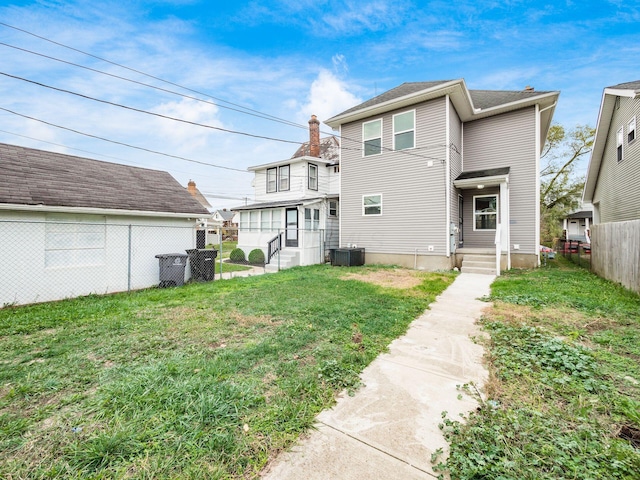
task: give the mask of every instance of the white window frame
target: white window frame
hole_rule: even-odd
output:
[[[393,150],[399,150],[396,146],[396,140],[397,136],[411,132],[413,133],[413,141],[411,146],[400,149],[401,150],[414,149],[416,144],[416,109],[394,114],[392,118],[393,136]],[[402,116],[408,114],[412,114],[413,127],[409,129],[401,130],[396,131],[396,117]]]
[[[382,154],[383,143],[382,139],[383,127],[383,118],[372,120],[367,122],[363,122],[362,126],[363,150],[363,157],[373,156]],[[374,136],[367,138],[365,134],[365,126],[379,121],[380,127],[378,136]],[[379,151],[372,153],[367,154],[367,141],[379,139],[380,143],[379,147]]]
[[[485,232],[496,231],[497,226],[499,223],[499,219],[498,215],[499,211],[499,196],[496,192],[496,194],[490,194],[473,196],[473,231],[480,231]],[[492,197],[496,199],[496,207],[495,212],[478,213],[476,207],[476,200],[480,198],[490,198]],[[496,228],[476,228],[478,215],[495,215],[496,221]]]
[[[269,210],[261,210],[260,219],[260,230],[263,231],[270,231],[271,229],[271,211]]]
[[[617,130],[616,135],[616,151],[617,161],[620,162],[623,160],[624,156],[624,149],[623,145],[624,135],[623,127],[622,126]]]
[[[276,167],[266,169],[266,193],[272,193],[277,192],[278,188],[278,182],[277,167]]]
[[[278,168],[278,191],[290,191],[290,165],[284,165],[279,167]],[[286,186],[283,186],[283,181],[286,180]],[[283,176],[283,172],[287,171],[286,172],[286,176]]]
[[[362,195],[362,216],[381,216],[383,213],[382,204],[383,206],[383,197],[381,193],[376,194],[372,194]],[[365,199],[372,197],[379,197],[379,203],[365,204]],[[377,213],[367,213],[367,208],[373,208],[378,207],[380,211]]]
[[[271,220],[271,226],[272,230],[278,230],[282,229],[282,211],[283,210],[279,209],[278,210],[274,210],[272,211]]]
[[[634,116],[628,123],[627,138],[627,142],[628,144],[632,144],[635,140],[637,136],[636,131],[636,117]]]
[[[337,217],[338,215],[338,201],[333,200],[328,202],[328,216],[331,217]]]
[[[318,176],[319,170],[318,165],[310,163],[308,165],[308,189],[316,191],[318,190]],[[311,173],[315,171],[315,174]]]

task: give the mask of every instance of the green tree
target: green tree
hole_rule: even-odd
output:
[[[592,148],[595,133],[595,129],[587,125],[580,126],[568,131],[561,125],[555,124],[550,127],[541,157],[541,193],[540,197],[541,219],[541,241],[546,244],[551,245],[554,239],[559,237],[562,232],[561,220],[578,207],[585,180],[584,175],[576,173],[576,167],[580,164],[581,160],[586,159]]]

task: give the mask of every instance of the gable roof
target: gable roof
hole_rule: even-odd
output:
[[[536,91],[532,90],[512,91],[469,90],[466,85],[464,79],[455,80],[424,82],[411,82],[405,83],[343,112],[323,122],[335,129],[340,125],[383,114],[396,109],[409,107],[419,103],[442,97],[449,96],[461,120],[466,122],[536,105],[540,106],[540,144],[542,149],[549,128],[560,91]]]
[[[111,213],[130,214],[141,212],[166,213],[185,216],[208,216],[209,212],[195,199],[167,172],[135,167],[0,143],[0,207],[26,210],[30,209],[63,211],[112,210]]]
[[[616,97],[621,97],[636,98],[640,96],[640,80],[637,81],[627,82],[605,88],[603,92],[596,128],[596,132],[587,172],[583,194],[583,201],[588,202],[592,201],[602,160],[616,100]]]
[[[234,215],[233,211],[219,209],[214,212],[219,215],[224,221],[229,221],[233,219]]]

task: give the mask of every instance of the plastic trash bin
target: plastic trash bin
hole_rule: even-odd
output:
[[[174,253],[170,254],[159,254],[154,257],[159,258],[159,287],[163,288],[175,286],[180,286],[184,285],[185,269],[188,256],[185,254]]]
[[[188,249],[186,251],[189,256],[189,260],[191,267],[191,273],[193,280],[210,281],[215,279],[215,261],[218,251],[214,249]]]

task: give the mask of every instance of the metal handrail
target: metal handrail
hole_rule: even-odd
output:
[[[266,264],[270,263],[271,259],[282,249],[282,237],[284,232],[279,232],[275,237],[268,242],[267,255]]]

